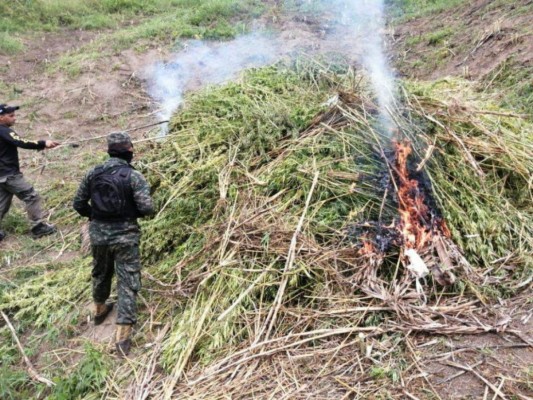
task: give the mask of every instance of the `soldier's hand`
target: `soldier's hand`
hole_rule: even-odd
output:
[[[60,143],[55,141],[47,140],[45,142],[45,148],[50,149],[57,147]]]

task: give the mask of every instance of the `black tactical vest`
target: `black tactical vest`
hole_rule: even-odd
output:
[[[136,219],[139,215],[134,201],[133,192],[131,186],[131,177],[132,167],[129,165],[120,165],[116,167],[105,169],[101,166],[97,167],[93,176],[90,182],[90,190],[92,214],[90,219],[94,220],[108,222],[118,222]]]

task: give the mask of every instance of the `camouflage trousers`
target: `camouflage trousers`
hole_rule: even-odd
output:
[[[44,219],[45,214],[42,208],[40,195],[35,190],[32,185],[25,180],[22,174],[18,174],[5,177],[0,177],[0,222],[10,209],[12,202],[13,196],[16,196],[25,203],[27,213],[32,227],[40,223]]]
[[[139,245],[136,243],[120,243],[122,244],[100,245],[92,245],[93,265],[92,275],[93,291],[93,300],[97,303],[103,303],[110,297],[112,279],[115,272],[117,276],[118,306],[118,314],[116,323],[123,325],[131,325],[137,322],[137,313],[136,300],[137,294],[141,287],[141,267],[139,253]]]

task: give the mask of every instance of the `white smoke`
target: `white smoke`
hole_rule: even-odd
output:
[[[160,104],[160,120],[167,120],[183,102],[184,94],[188,91],[195,90],[210,84],[219,84],[235,78],[243,69],[271,64],[286,56],[294,57],[298,55],[298,50],[313,54],[338,52],[359,63],[368,73],[377,100],[383,130],[388,133],[393,130],[394,125],[390,112],[394,106],[395,97],[394,76],[388,65],[384,50],[384,0],[306,0],[306,4],[322,8],[317,21],[320,31],[312,36],[309,31],[300,33],[294,30],[294,25],[288,24],[286,29],[277,36],[257,34],[244,35],[228,42],[187,41],[183,50],[178,53],[168,62],[155,64],[148,73],[148,89],[151,96]]]
[[[323,0],[323,4],[328,5],[333,14],[339,16],[333,35],[341,35],[351,34],[354,45],[358,47],[358,60],[369,75],[379,108],[381,120],[384,129],[387,134],[393,131],[394,125],[391,114],[395,100],[395,83],[394,75],[388,63],[384,49],[384,32],[385,28],[384,5],[384,0],[339,0],[327,1]],[[340,33],[340,26],[344,27]]]
[[[153,65],[148,72],[149,93],[160,105],[159,115],[161,120],[168,120],[176,109],[182,104],[185,92],[198,89],[211,84],[220,84],[234,78],[244,69],[262,66],[273,63],[277,58],[277,44],[274,38],[258,34],[252,34],[239,37],[232,41],[226,42],[207,42],[195,40],[187,42],[184,49],[173,57],[171,61]],[[166,125],[162,130],[165,134]]]

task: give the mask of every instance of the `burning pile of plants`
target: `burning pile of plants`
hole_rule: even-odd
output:
[[[149,312],[153,330],[157,321],[166,327],[155,352],[147,356],[146,368],[130,389],[132,395],[170,398],[175,392],[190,397],[250,397],[280,392],[288,398],[340,398],[354,390],[365,396],[386,392],[375,380],[367,381],[367,370],[400,362],[390,354],[409,350],[409,337],[417,332],[440,334],[496,332],[483,305],[493,295],[527,288],[531,272],[531,181],[531,124],[521,116],[507,114],[480,103],[457,103],[453,95],[470,93],[463,82],[443,82],[433,87],[404,87],[403,106],[393,114],[398,131],[388,135],[376,127],[377,111],[360,77],[351,70],[311,62],[287,68],[280,66],[249,72],[242,81],[190,97],[188,107],[173,118],[168,141],[153,150],[154,158],[143,165],[158,185],[159,215],[147,225],[144,253],[152,266],[146,270],[151,292],[162,301]],[[431,390],[430,385],[419,376],[420,387]],[[153,369],[159,359],[166,373]]]
[[[379,128],[377,111],[364,79],[350,68],[308,61],[289,66],[279,65],[247,72],[240,81],[189,96],[186,107],[174,116],[166,140],[150,145],[139,164],[156,190],[159,214],[143,226],[144,283],[135,362],[123,364],[107,377],[109,384],[100,395],[136,398],[248,398],[271,396],[278,398],[365,398],[434,392],[434,388],[417,363],[412,341],[416,335],[497,332],[488,303],[495,297],[530,289],[531,277],[531,173],[533,166],[530,120],[499,110],[476,97],[465,82],[445,81],[432,85],[408,84],[402,88],[402,107],[392,112],[397,131],[388,133]],[[22,287],[11,292],[10,303],[23,314],[29,298]]]

